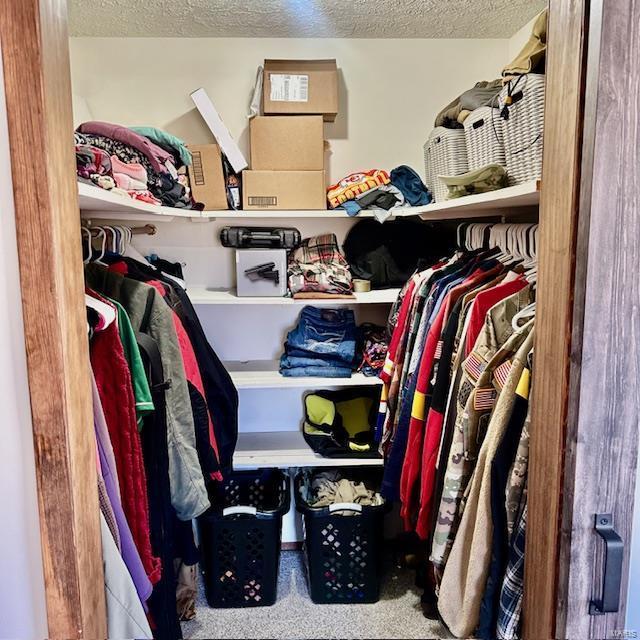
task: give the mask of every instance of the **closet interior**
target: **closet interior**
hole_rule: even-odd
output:
[[[165,14],[159,1],[124,8],[79,0],[70,3],[70,52],[78,186],[92,373],[106,580],[124,569],[132,578],[128,596],[137,599],[124,621],[115,602],[107,601],[108,624],[141,637],[343,638],[521,637],[531,388],[537,280],[545,77],[546,14],[544,2],[467,3],[465,20],[439,2],[440,20],[386,10],[388,31],[370,16],[349,31],[323,3],[281,3],[261,26],[259,2],[244,9],[184,6],[185,15]]]

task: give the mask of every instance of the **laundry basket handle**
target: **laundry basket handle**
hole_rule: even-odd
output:
[[[329,505],[329,512],[332,513],[343,510],[352,511],[360,513],[362,512],[362,505],[355,503],[336,503]]]
[[[257,512],[257,508],[252,506],[245,506],[239,505],[225,508],[222,512],[223,518],[230,515],[243,514],[255,516]]]

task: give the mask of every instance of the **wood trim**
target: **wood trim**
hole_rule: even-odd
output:
[[[542,187],[540,205],[540,245],[535,345],[535,363],[533,383],[525,573],[523,635],[533,640],[555,637],[555,618],[557,597],[558,558],[565,437],[567,418],[574,284],[574,269],[579,201],[584,75],[588,10],[588,0],[551,0],[549,6],[546,94]]]
[[[602,7],[599,0],[591,1],[585,79],[584,123],[581,168],[581,183],[579,199],[580,216],[577,230],[572,339],[566,442],[563,488],[563,506],[561,516],[561,532],[559,554],[557,613],[556,618],[556,637],[567,638],[567,616],[571,603],[569,596],[569,584],[573,521],[574,515],[573,504],[577,446],[575,435],[578,422],[581,368],[582,364],[583,330],[587,266],[589,258],[589,238],[591,187],[593,176],[593,162],[597,97],[597,80],[600,49],[600,32]]]
[[[65,0],[20,0],[0,3],[0,40],[2,47],[14,193],[17,238],[33,428],[49,636],[53,638],[106,638],[106,613],[95,461],[96,455],[93,427],[83,292],[84,288],[72,134],[71,96],[66,7]]]
[[[574,335],[580,337],[580,349],[572,354],[571,399],[568,427],[562,547],[560,551],[563,592],[569,595],[558,612],[557,634],[565,637],[610,638],[624,630],[629,564],[628,547],[623,566],[620,611],[602,616],[589,616],[588,602],[602,593],[603,546],[593,531],[593,514],[611,511],[616,530],[628,546],[631,533],[638,450],[637,418],[639,399],[640,349],[637,332],[640,313],[637,303],[640,296],[636,270],[640,255],[637,239],[640,233],[640,168],[637,161],[637,114],[640,107],[640,87],[635,63],[640,56],[640,0],[618,3],[592,0],[590,24],[578,248],[576,275],[578,282],[574,316]]]

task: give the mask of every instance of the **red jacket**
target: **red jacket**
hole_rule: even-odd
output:
[[[130,373],[119,336],[116,322],[112,322],[109,326],[92,337],[90,345],[90,358],[114,453],[123,509],[137,549],[146,573],[152,584],[158,583],[161,576],[161,563],[159,558],[154,557],[151,549],[146,477],[136,418],[135,401]]]

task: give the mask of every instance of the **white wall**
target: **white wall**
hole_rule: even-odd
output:
[[[193,143],[210,142],[212,138],[192,104],[188,94],[201,86],[206,89],[232,134],[248,153],[247,110],[257,67],[266,58],[336,58],[340,71],[340,112],[335,123],[326,125],[325,132],[333,150],[329,168],[330,178],[334,181],[351,172],[371,167],[391,169],[400,164],[410,164],[423,175],[424,166],[422,146],[432,128],[435,114],[451,100],[479,80],[496,78],[508,59],[508,40],[346,39],[72,38],[70,43],[73,90],[85,99],[94,118],[126,124],[148,124],[161,127]]]
[[[29,401],[15,230],[13,194],[8,139],[3,71],[0,59],[0,396],[2,445],[0,449],[0,512],[3,516],[0,529],[0,638],[42,638],[47,636],[44,584],[39,528],[31,418]]]

